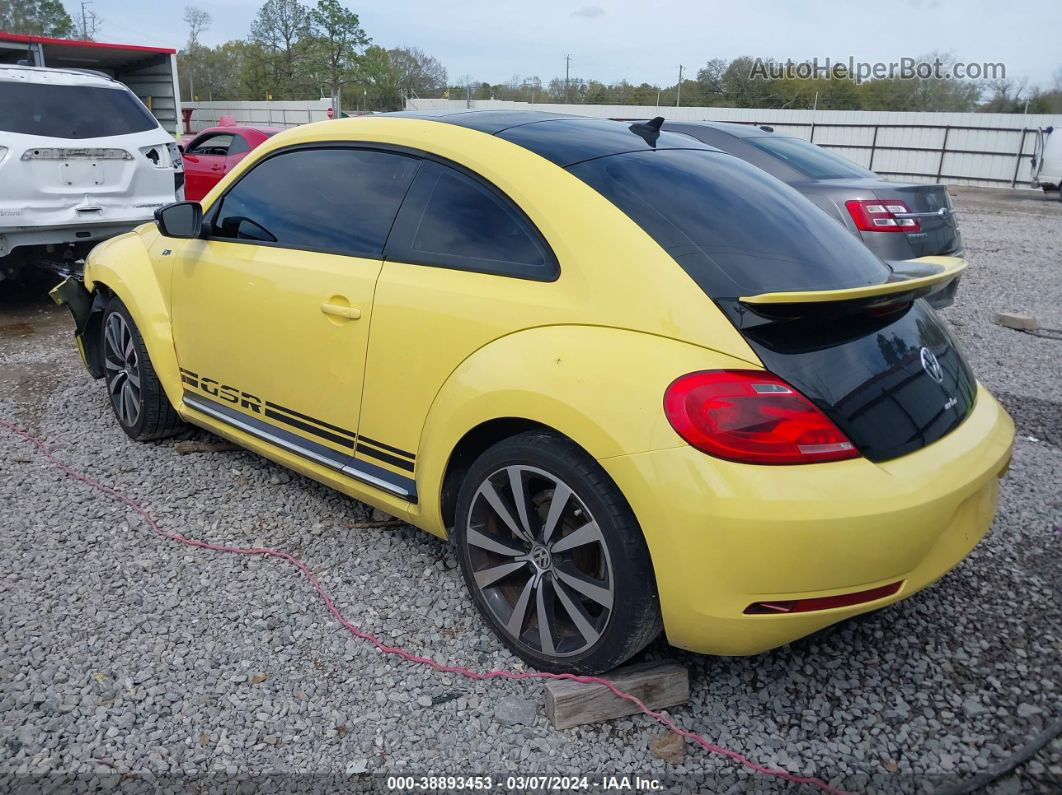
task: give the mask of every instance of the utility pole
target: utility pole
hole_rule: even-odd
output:
[[[680,103],[681,93],[681,87],[683,70],[684,66],[680,64],[679,69],[677,90],[676,103],[676,107],[679,107]]]
[[[570,54],[566,56],[566,65],[565,88],[565,99],[566,103],[570,103],[569,91],[569,87],[570,65],[571,58]]]
[[[83,39],[88,39],[87,17],[86,6],[93,0],[82,0],[80,4],[81,10],[82,25],[81,34]]]

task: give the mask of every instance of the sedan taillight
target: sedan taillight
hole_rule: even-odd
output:
[[[922,229],[917,219],[901,216],[912,212],[903,201],[895,199],[885,200],[853,200],[846,202],[846,208],[859,231],[882,232],[918,232]]]
[[[704,371],[689,374],[674,380],[665,393],[664,408],[667,419],[681,438],[697,449],[719,458],[750,464],[800,464],[833,461],[858,457],[859,451],[825,414],[803,395],[777,376],[764,371]]]

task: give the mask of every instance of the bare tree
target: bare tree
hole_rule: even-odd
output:
[[[188,40],[185,50],[185,56],[188,62],[186,70],[189,80],[189,97],[195,100],[195,76],[203,64],[203,48],[199,41],[200,34],[209,28],[213,18],[208,12],[196,6],[186,6],[183,18],[188,27]]]
[[[210,27],[212,20],[212,16],[205,10],[195,6],[186,6],[184,13],[183,18],[189,29],[188,40],[188,49],[199,46],[199,35]]]
[[[446,88],[447,71],[438,60],[417,48],[396,48],[388,51],[389,61],[398,79],[397,84],[403,99],[440,92]]]

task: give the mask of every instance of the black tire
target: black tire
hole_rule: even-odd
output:
[[[640,527],[626,499],[597,462],[567,438],[549,431],[531,431],[498,442],[474,462],[460,489],[452,538],[465,582],[481,614],[507,647],[532,666],[544,671],[592,674],[611,670],[639,652],[659,634],[662,625],[651,560]],[[517,488],[525,495],[523,512],[516,505]],[[500,499],[508,520],[494,507]]]
[[[168,400],[148,355],[143,339],[131,316],[121,300],[115,297],[108,304],[104,313],[100,342],[109,402],[116,419],[125,433],[134,441],[147,441],[173,436],[184,428],[184,424]]]

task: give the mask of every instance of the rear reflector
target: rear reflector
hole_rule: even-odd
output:
[[[851,606],[873,601],[897,594],[902,584],[902,580],[895,583],[868,590],[833,596],[783,601],[759,602],[752,603],[743,611],[746,615],[767,615],[801,613]]]
[[[859,457],[859,451],[825,414],[801,393],[774,374],[764,371],[697,371],[678,378],[667,389],[664,400],[665,416],[680,437],[698,450],[722,459],[753,464],[807,464]]]
[[[884,232],[918,232],[922,229],[918,220],[901,216],[911,212],[908,206],[901,200],[890,199],[886,200],[853,200],[846,202],[846,208],[859,231]]]

